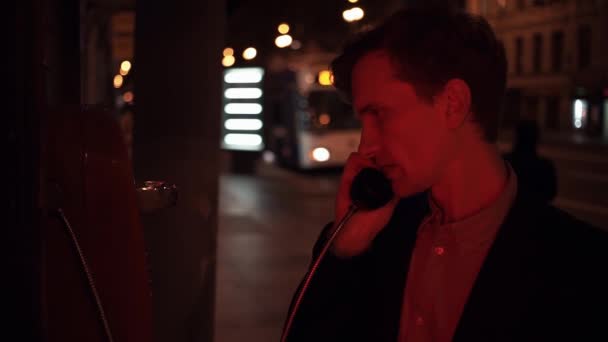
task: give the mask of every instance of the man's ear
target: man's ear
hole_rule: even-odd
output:
[[[470,89],[466,82],[460,79],[451,79],[445,84],[442,95],[444,99],[448,127],[453,129],[461,126],[468,119],[471,114],[471,96]]]

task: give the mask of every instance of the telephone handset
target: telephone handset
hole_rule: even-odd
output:
[[[353,205],[362,210],[373,210],[382,207],[388,203],[394,196],[390,180],[379,170],[372,168],[364,168],[354,178],[350,191],[350,195]]]
[[[325,243],[305,278],[286,322],[282,335],[281,342],[285,342],[289,333],[291,327],[296,313],[301,303],[303,296],[309,285],[311,280],[321,261],[337,235],[344,225],[357,210],[372,210],[380,208],[384,206],[392,199],[394,195],[390,181],[381,171],[373,168],[364,168],[354,178],[351,186],[350,193],[352,204],[345,216],[342,218]]]

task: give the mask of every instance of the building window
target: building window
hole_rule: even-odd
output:
[[[559,108],[560,98],[553,96],[547,98],[546,107],[546,118],[545,120],[546,128],[550,129],[555,130],[559,129]]]
[[[523,38],[521,37],[517,37],[515,43],[515,73],[519,75],[523,73]]]
[[[524,109],[524,117],[527,119],[534,120],[538,120],[538,116],[539,112],[538,113],[539,105],[539,97],[535,96],[527,96],[529,97],[525,97],[524,104],[525,108]]]
[[[519,122],[522,115],[522,93],[521,89],[517,88],[508,88],[506,91],[504,100],[503,119],[502,124],[505,128],[509,127],[513,127]]]
[[[582,129],[586,127],[587,121],[587,112],[589,104],[587,100],[583,99],[575,99],[573,105],[573,124],[576,129]]]
[[[538,33],[534,35],[533,40],[533,71],[537,73],[541,72],[542,70],[542,46],[543,44],[542,35]]]
[[[564,33],[561,31],[556,31],[552,33],[552,72],[558,72],[562,70],[563,59],[564,41]]]
[[[578,63],[579,69],[584,69],[590,66],[591,62],[591,28],[587,26],[581,26],[578,30]]]

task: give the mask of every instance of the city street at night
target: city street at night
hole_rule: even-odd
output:
[[[596,314],[608,307],[608,198],[608,0],[213,0],[151,1],[121,0],[8,0],[7,54],[9,108],[5,120],[8,213],[3,240],[10,265],[3,274],[10,300],[8,325],[21,342],[231,342],[364,341],[377,342],[608,341],[608,317]],[[313,258],[312,248],[326,226]]]

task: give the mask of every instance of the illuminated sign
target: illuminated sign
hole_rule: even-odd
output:
[[[221,144],[222,148],[228,150],[259,151],[263,150],[264,146],[262,135],[263,123],[263,108],[262,101],[263,97],[262,82],[264,74],[264,69],[257,67],[248,67],[244,68],[228,68],[224,70],[223,81],[223,103]]]

